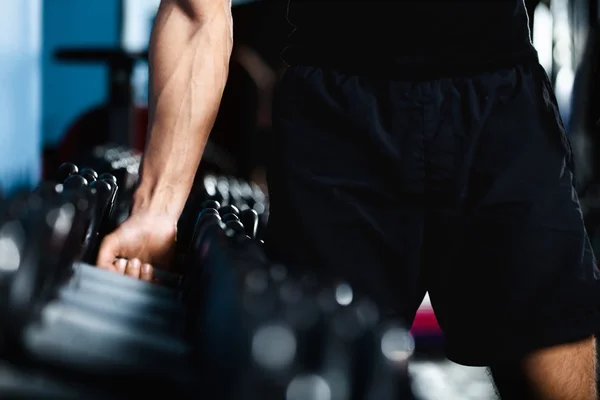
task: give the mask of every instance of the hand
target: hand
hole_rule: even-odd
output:
[[[172,217],[148,212],[138,212],[137,214],[133,214],[111,234],[104,239],[101,245],[97,261],[97,267],[147,281],[152,280],[153,268],[166,268],[171,264],[175,248],[177,229],[177,220]]]

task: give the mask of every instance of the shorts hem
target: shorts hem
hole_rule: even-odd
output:
[[[506,362],[513,362],[522,358],[531,353],[542,349],[585,340],[600,333],[600,311],[592,319],[588,313],[576,319],[557,321],[555,326],[547,326],[541,329],[528,329],[530,332],[516,331],[510,332],[506,331],[501,335],[496,333],[484,343],[480,340],[473,340],[472,336],[455,341],[447,338],[445,348],[446,355],[449,360],[461,365],[476,367],[484,367]],[[502,340],[510,337],[519,339],[513,340]],[[495,347],[489,344],[496,343]]]

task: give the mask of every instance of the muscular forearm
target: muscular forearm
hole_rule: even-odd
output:
[[[149,140],[143,159],[140,183],[134,199],[133,212],[149,210],[178,217],[189,194],[206,141],[214,123],[226,81],[232,46],[232,23],[229,2],[222,0],[163,0],[156,18],[149,50],[150,78],[150,103]]]

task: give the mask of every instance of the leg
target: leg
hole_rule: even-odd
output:
[[[459,172],[451,178],[440,163],[429,185],[431,195],[457,199],[455,207],[431,208],[426,224],[426,271],[432,302],[447,338],[447,355],[454,361],[468,365],[490,366],[502,398],[553,400],[558,399],[592,400],[596,398],[595,379],[595,348],[592,336],[600,330],[600,293],[599,274],[584,227],[577,197],[573,188],[570,153],[550,89],[539,68],[517,68],[453,82],[460,109],[470,111],[461,113],[447,112],[446,119],[454,122],[432,147],[432,164],[438,163],[443,159],[437,156],[453,142]],[[448,193],[449,186],[457,193]]]
[[[403,181],[396,172],[397,155],[394,149],[386,149],[386,141],[396,142],[395,131],[377,120],[383,106],[374,99],[384,93],[382,102],[388,101],[387,90],[363,87],[357,77],[347,77],[332,71],[306,67],[295,67],[286,72],[275,103],[274,120],[275,133],[270,163],[267,173],[271,207],[270,217],[265,244],[270,257],[289,265],[309,268],[327,278],[345,279],[361,292],[365,292],[384,308],[393,308],[408,321],[412,320],[424,293],[418,277],[423,223],[422,203],[413,196],[403,196],[403,189],[396,183]],[[415,133],[416,127],[404,124],[402,132],[406,139]],[[388,282],[394,282],[398,295],[389,287]]]
[[[565,398],[587,400],[597,399],[596,376],[596,346],[594,338],[589,338],[582,341],[552,347],[536,351],[526,356],[520,362],[500,364],[491,367],[491,372],[499,394],[506,399],[524,399],[560,400]]]

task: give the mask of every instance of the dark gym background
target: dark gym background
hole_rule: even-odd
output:
[[[151,25],[159,0],[4,0],[0,20],[0,75],[3,89],[0,95],[0,114],[2,142],[0,146],[0,183],[5,192],[23,184],[33,186],[50,170],[105,141],[119,141],[126,145],[142,149],[144,141],[147,68],[144,58]],[[285,20],[286,0],[234,0],[235,43],[230,76],[219,117],[213,132],[209,157],[214,157],[234,174],[264,184],[265,139],[270,133],[270,110],[273,91],[284,68],[278,55],[291,28]],[[534,44],[539,51],[540,59],[553,81],[563,117],[571,135],[578,160],[583,205],[590,222],[598,219],[594,211],[597,204],[596,157],[595,137],[600,119],[596,108],[597,40],[598,2],[589,0],[525,0],[530,12]],[[481,369],[460,367],[442,359],[421,358],[411,366],[417,384],[426,399],[494,399],[486,372]],[[107,115],[118,114],[124,110],[133,110],[133,117],[123,120],[109,133]],[[595,235],[595,223],[589,222],[590,232]],[[81,120],[84,113],[90,118]]]

